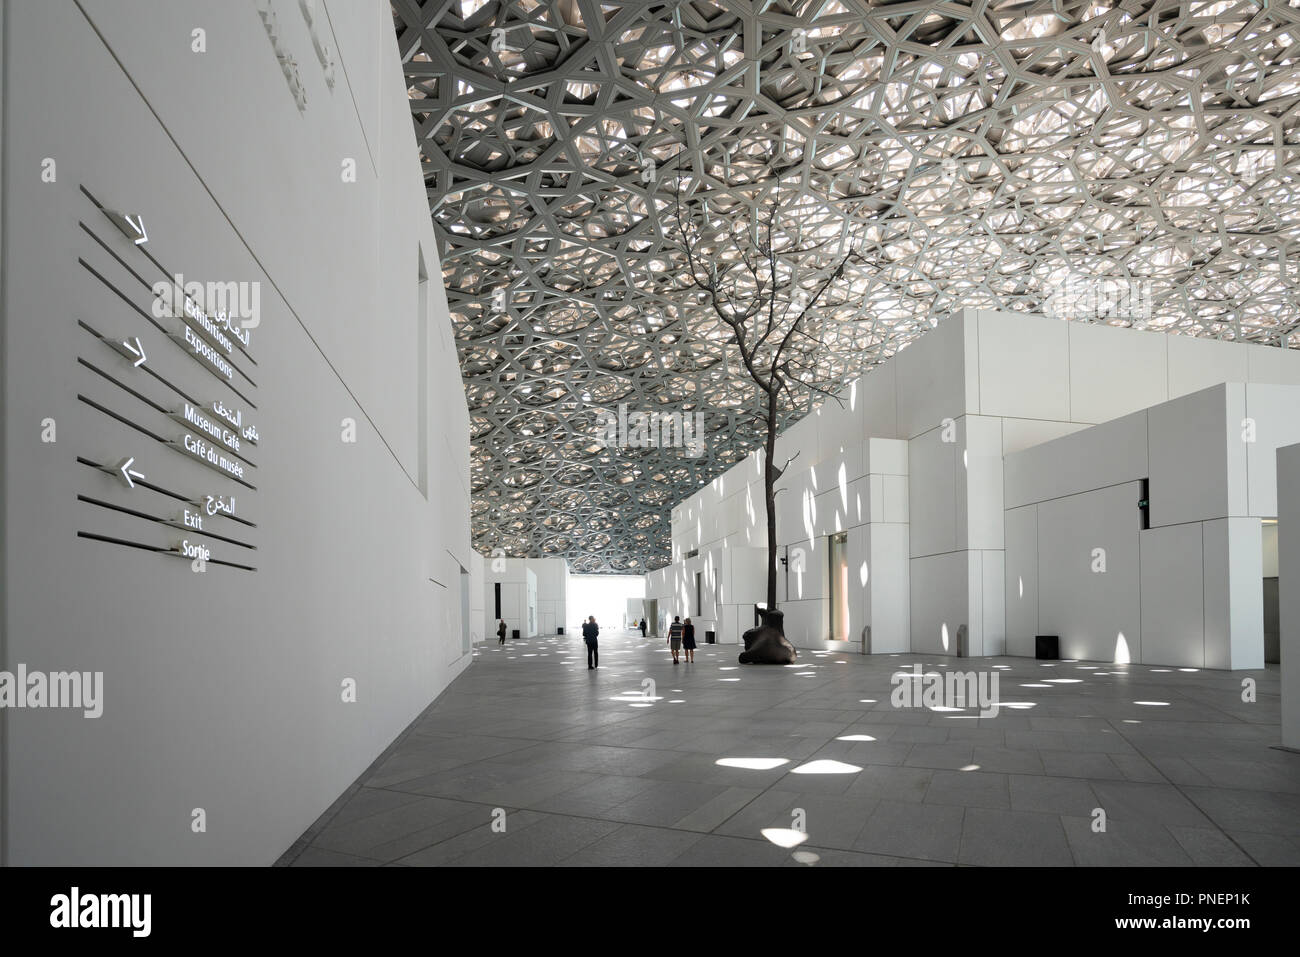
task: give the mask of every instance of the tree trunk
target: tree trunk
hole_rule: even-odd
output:
[[[777,526],[775,506],[775,482],[778,475],[774,460],[777,428],[777,390],[768,393],[767,432],[765,439],[764,488],[767,534],[767,584],[766,607],[774,610],[777,606]]]

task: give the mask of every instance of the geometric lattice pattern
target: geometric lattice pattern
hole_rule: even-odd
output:
[[[681,258],[665,228],[678,186],[716,217],[742,221],[765,198],[777,167],[809,221],[863,235],[851,296],[819,315],[818,334],[852,341],[856,361],[827,363],[820,382],[832,391],[963,306],[1009,309],[1285,346],[1300,317],[1300,8],[1277,0],[1078,2],[639,2],[601,4],[580,0],[396,0],[392,4],[471,415],[474,542],[483,553],[567,556],[576,571],[640,571],[667,563],[669,508],[754,447],[758,397],[710,312],[681,287]],[[706,413],[706,452],[694,459],[677,449],[608,449],[594,442],[597,412],[624,402],[632,409]]]

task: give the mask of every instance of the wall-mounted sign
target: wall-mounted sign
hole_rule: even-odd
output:
[[[245,465],[238,460],[226,455],[221,448],[212,445],[202,438],[188,432],[180,440],[168,443],[171,447],[184,452],[190,457],[212,468],[242,480],[245,476]]]
[[[186,282],[183,274],[174,274],[171,282],[160,280],[152,285],[154,297],[152,312],[156,318],[178,318],[190,325],[211,343],[224,349],[227,354],[233,354],[232,338],[236,339],[247,349],[251,340],[251,329],[260,323],[260,281],[230,281]],[[199,302],[213,308],[210,314]]]
[[[152,470],[148,479],[134,456],[79,459],[98,468],[123,485],[112,496],[132,496],[139,487],[170,497],[170,506],[160,509],[158,498],[145,493],[136,511],[103,499],[110,494],[97,485],[94,496],[77,496],[91,506],[84,510],[87,523],[77,534],[117,545],[137,545],[191,562],[196,572],[205,570],[199,563],[213,561],[227,568],[256,572],[252,565],[213,559],[214,549],[203,537],[212,536],[233,546],[254,550],[258,547],[249,537],[257,526],[236,513],[236,483],[252,493],[256,466],[242,458],[260,440],[257,426],[248,420],[250,409],[256,417],[253,379],[244,374],[244,361],[255,364],[249,349],[251,330],[260,323],[260,281],[196,282],[164,269],[165,279],[150,285],[153,302],[144,317],[165,334],[160,337],[140,322],[107,335],[82,322],[92,354],[78,358],[81,364],[117,383],[126,392],[103,405],[87,400],[85,405],[152,435],[157,410],[178,424],[174,430],[164,429],[160,438],[177,452],[219,473],[219,480],[196,473],[187,478],[166,474],[167,469]],[[81,193],[138,247],[154,248],[140,213],[125,214],[104,206],[83,185]],[[108,346],[135,369],[156,368],[167,347],[159,344],[166,337],[205,369],[202,373],[187,362],[164,361],[167,376],[141,376],[129,386],[119,377],[131,375],[103,346]],[[180,395],[160,406],[153,377]],[[79,262],[121,297],[130,295],[97,273],[86,257]],[[111,529],[96,529],[97,516],[108,514],[99,508],[114,511]],[[109,246],[83,222],[81,227],[106,250]],[[138,518],[139,524],[123,529],[123,514]],[[206,399],[221,390],[228,393],[227,399]],[[211,373],[226,385],[212,388]],[[154,254],[143,253],[157,266]],[[132,407],[130,397],[142,403]]]
[[[188,402],[184,402],[180,409],[170,413],[170,417],[184,425],[188,425],[204,433],[233,451],[239,453],[241,438],[237,431],[227,428],[221,423],[206,415],[199,409]]]
[[[139,337],[134,337],[126,339],[109,339],[105,340],[111,347],[132,362],[133,366],[137,368],[141,366],[146,362],[147,358],[143,345]]]
[[[333,49],[322,33],[322,27],[327,24],[323,17],[319,17],[316,10],[316,0],[299,0],[300,8],[308,25],[314,49],[323,71],[327,85],[332,90],[335,85],[335,58]]]
[[[211,560],[210,548],[205,543],[188,539],[184,539],[175,545],[174,550],[181,557],[191,560],[199,559],[205,562]]]
[[[129,489],[135,489],[134,479],[144,479],[145,475],[133,467],[135,460],[133,456],[128,456],[111,465],[101,466],[104,470],[114,475]]]
[[[171,335],[175,341],[206,365],[228,380],[233,380],[234,367],[228,362],[204,339],[197,335],[187,323],[183,328],[183,335]]]
[[[185,508],[179,513],[173,516],[169,523],[174,527],[190,530],[203,531],[203,521],[204,517],[200,510]]]
[[[256,0],[257,10],[263,22],[274,51],[299,110],[304,111],[307,103],[306,92],[298,67],[297,61],[285,47],[281,29],[271,0]]]
[[[145,228],[143,216],[139,214],[133,217],[129,214],[110,209],[104,209],[105,215],[117,226],[119,230],[137,246],[142,245],[148,241],[148,236]]]
[[[235,513],[236,501],[235,496],[211,495],[204,495],[197,501],[190,503],[209,516],[224,514],[232,517]]]
[[[207,408],[215,415],[227,423],[245,440],[256,446],[259,437],[257,429],[253,424],[244,422],[243,410],[227,405],[219,399],[210,403]]]

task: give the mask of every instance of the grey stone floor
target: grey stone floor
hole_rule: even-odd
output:
[[[1279,741],[1279,671],[1217,672],[1011,658],[956,659],[804,652],[795,667],[737,666],[737,645],[701,646],[694,665],[673,666],[662,642],[637,635],[602,637],[600,669],[588,671],[581,639],[561,636],[482,645],[472,665],[279,861],[293,866],[568,865],[626,866],[989,865],[1300,865],[1300,755],[1275,749]],[[997,717],[981,718],[973,707],[954,712],[892,707],[891,675],[916,663],[927,671],[997,669],[1003,706]],[[720,765],[723,759],[770,759],[771,768]],[[1258,682],[1258,702],[1242,702],[1242,679]],[[1105,812],[1105,832],[1094,829],[1098,807]]]

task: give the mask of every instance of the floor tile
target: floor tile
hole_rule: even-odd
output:
[[[734,645],[701,650],[697,664],[674,668],[658,643],[610,638],[599,671],[588,672],[576,638],[525,639],[481,655],[353,786],[329,805],[280,861],[293,866],[552,866],[739,866],[1300,865],[1300,769],[1294,756],[1277,750],[1279,672],[1275,667],[1259,672],[1260,697],[1251,707],[1233,705],[1234,677],[1221,672],[1155,673],[1141,666],[1093,668],[1063,661],[1051,670],[1026,659],[1000,658],[1003,698],[1034,703],[1033,709],[1001,708],[996,718],[892,707],[890,675],[919,662],[926,671],[953,668],[951,659],[908,655],[802,654],[796,669],[738,666]],[[808,838],[796,848],[779,847],[762,832],[803,828]],[[814,760],[845,765],[849,773],[793,773]],[[1077,674],[1084,683],[1029,690],[1018,686]],[[1106,831],[1093,832],[1094,810],[1106,812]],[[1144,699],[1171,701],[1166,710],[1137,707]],[[732,766],[747,759],[777,761],[773,767]],[[653,682],[654,701],[640,698],[646,678]]]

